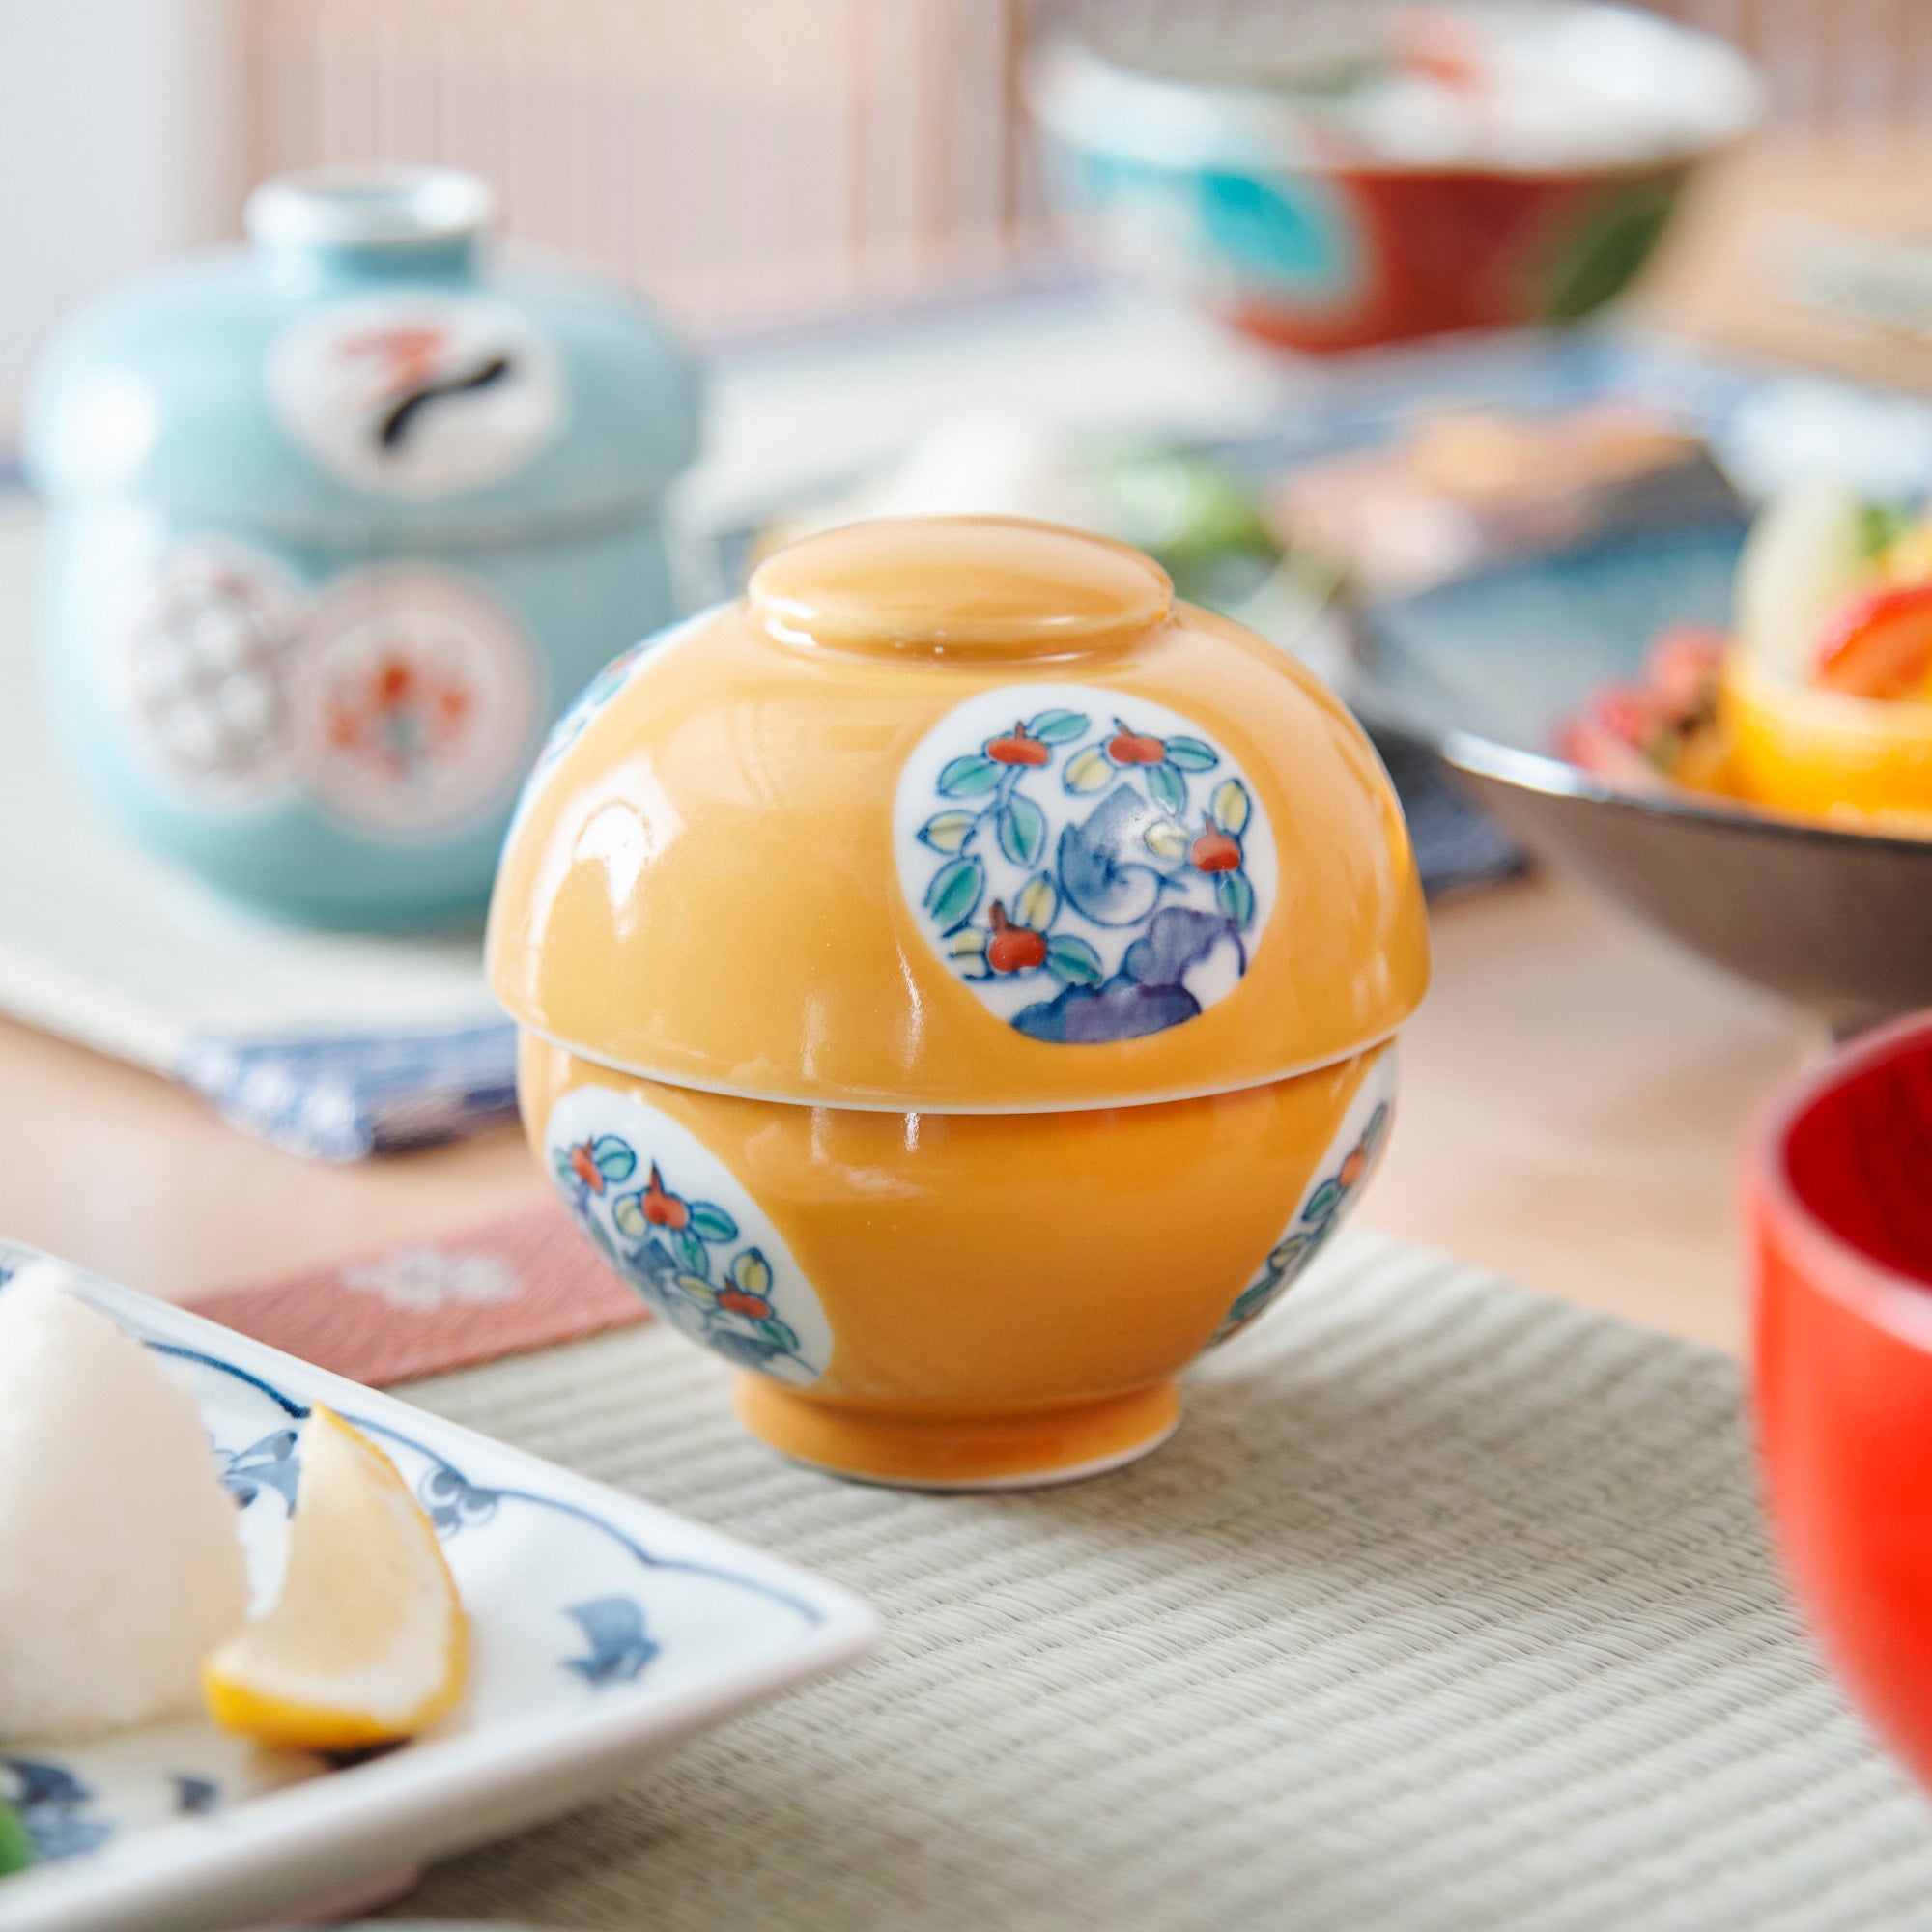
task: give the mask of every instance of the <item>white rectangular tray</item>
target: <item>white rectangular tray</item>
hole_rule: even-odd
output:
[[[847,1592],[713,1532],[101,1279],[81,1277],[83,1296],[163,1356],[193,1387],[233,1493],[257,1588],[278,1576],[299,1457],[298,1427],[313,1403],[333,1406],[388,1451],[437,1523],[472,1625],[471,1681],[462,1706],[431,1733],[398,1751],[335,1771],[302,1754],[263,1752],[192,1719],[74,1747],[0,1746],[0,1796],[19,1809],[45,1861],[0,1884],[0,1932],[196,1932],[260,1920],[554,1815],[609,1788],[672,1740],[866,1651],[879,1631],[873,1612]],[[32,1250],[0,1241],[0,1276],[32,1257]]]

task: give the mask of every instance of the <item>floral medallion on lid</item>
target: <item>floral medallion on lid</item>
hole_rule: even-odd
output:
[[[996,1015],[1026,1036],[1049,1042],[1098,1043],[1158,1033],[1194,1017],[1239,985],[1273,909],[1277,873],[1273,838],[1251,781],[1226,750],[1182,716],[1153,701],[1086,685],[1027,683],[978,694],[945,716],[909,756],[896,788],[895,847],[901,882],[915,918],[938,953]]]

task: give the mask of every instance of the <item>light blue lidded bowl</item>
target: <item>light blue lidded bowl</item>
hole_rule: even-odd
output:
[[[72,321],[42,362],[29,403],[23,455],[49,510],[43,590],[44,682],[60,734],[91,787],[128,829],[234,895],[314,922],[398,926],[456,921],[483,909],[515,797],[550,724],[602,665],[676,613],[661,504],[698,441],[697,382],[690,359],[652,313],[615,287],[491,265],[483,248],[494,198],[477,177],[430,169],[353,169],[285,175],[259,186],[247,205],[248,246],[204,253],[110,294]]]

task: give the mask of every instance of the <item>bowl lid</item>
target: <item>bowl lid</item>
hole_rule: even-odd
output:
[[[753,577],[749,597],[696,618],[609,668],[559,725],[530,780],[506,847],[491,917],[488,970],[497,995],[524,1025],[592,1059],[669,1082],[781,1100],[932,1111],[1047,1110],[1159,1100],[1255,1084],[1336,1060],[1392,1033],[1422,997],[1428,959],[1419,883],[1398,804],[1374,750],[1339,702],[1293,659],[1230,621],[1176,602],[1159,566],[1127,548],[1048,525],[936,517],[848,526],[773,555]]]
[[[380,556],[445,546],[487,546],[619,529],[648,517],[697,446],[700,383],[689,355],[666,324],[623,288],[547,270],[495,266],[485,245],[493,197],[484,180],[450,169],[323,168],[271,178],[247,202],[249,247],[200,252],[109,290],[66,323],[36,369],[22,426],[22,463],[55,506],[122,498],[224,526]]]

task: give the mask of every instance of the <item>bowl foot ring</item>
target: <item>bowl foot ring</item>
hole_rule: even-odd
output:
[[[1179,1391],[1172,1380],[1086,1403],[990,1416],[931,1416],[828,1402],[791,1389],[762,1376],[747,1374],[738,1379],[734,1405],[739,1420],[753,1435],[788,1458],[834,1474],[875,1484],[936,1491],[981,1491],[1040,1488],[1083,1480],[1126,1465],[1158,1447],[1177,1428],[1180,1414]]]

